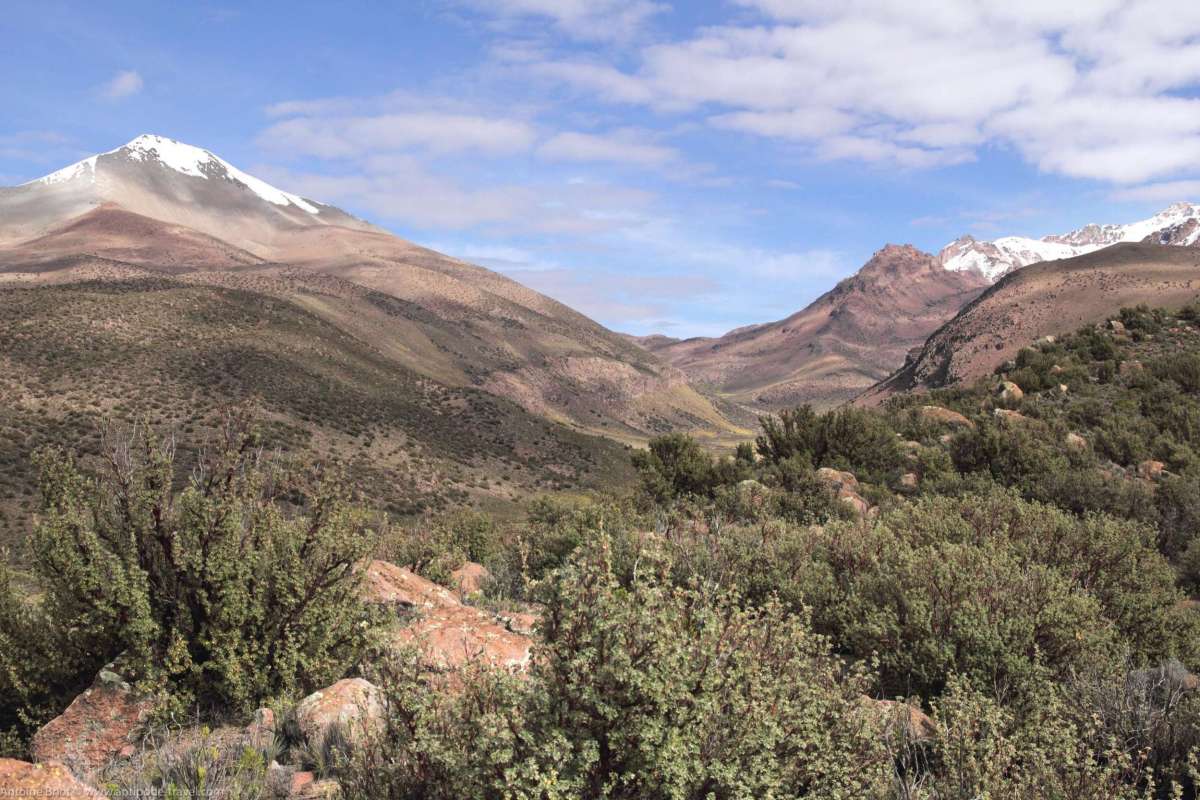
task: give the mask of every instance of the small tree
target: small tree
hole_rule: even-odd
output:
[[[706,496],[711,493],[718,480],[717,468],[712,457],[692,438],[685,434],[673,433],[654,438],[649,443],[647,451],[638,451],[633,454],[632,460],[641,477],[643,490],[657,502],[665,502],[677,496]]]
[[[375,536],[368,518],[339,483],[303,466],[265,458],[244,414],[230,417],[215,448],[205,453],[183,492],[173,493],[173,444],[143,429],[109,447],[105,473],[96,479],[84,475],[70,456],[56,450],[41,454],[43,515],[31,538],[35,570],[46,592],[40,609],[46,629],[56,633],[50,646],[66,646],[81,669],[91,670],[117,655],[145,688],[171,688],[183,698],[243,709],[296,689],[309,690],[338,677],[360,652],[365,634],[356,563],[368,554]]]

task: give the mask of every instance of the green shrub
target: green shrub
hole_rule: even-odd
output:
[[[636,576],[627,584],[615,570],[604,539],[584,549],[545,586],[544,640],[535,647],[529,678],[523,682],[490,673],[476,674],[461,694],[436,694],[408,667],[381,678],[390,703],[385,736],[366,748],[341,778],[348,798],[617,798],[862,796],[885,785],[890,769],[881,746],[853,719],[865,678],[853,669],[849,675],[802,619],[774,605],[747,611],[727,594],[673,587],[666,577],[668,565],[646,553]]]
[[[881,483],[888,482],[901,464],[901,454],[896,434],[882,415],[873,411],[849,407],[819,415],[806,405],[792,410],[782,412],[778,417],[766,416],[761,418],[762,433],[756,440],[757,451],[768,463],[777,464],[799,457],[807,461],[813,468],[828,467],[854,472],[860,479]]]
[[[1179,598],[1170,566],[1154,548],[1154,530],[1102,516],[1077,517],[1000,491],[988,495],[925,499],[884,514],[875,526],[841,525],[811,534],[816,543],[796,552],[828,561],[828,573],[807,566],[802,574],[834,576],[836,590],[822,580],[800,596],[813,607],[814,623],[840,648],[859,659],[877,654],[886,694],[937,694],[951,674],[962,674],[978,686],[1001,687],[1018,694],[1040,663],[1060,677],[1086,664],[1103,662],[1113,650],[1129,650],[1137,663],[1153,663],[1174,655],[1195,660],[1196,620],[1176,607]]]
[[[100,665],[119,655],[123,669],[145,689],[166,690],[178,708],[187,701],[244,712],[279,694],[316,689],[343,674],[365,644],[365,611],[359,596],[357,564],[369,551],[376,537],[366,513],[356,507],[339,483],[302,466],[265,459],[244,420],[231,420],[221,441],[205,456],[183,492],[172,492],[173,452],[170,445],[143,429],[111,447],[103,475],[86,477],[69,456],[54,450],[41,455],[43,512],[30,540],[34,569],[46,596],[31,613],[45,636],[36,642],[35,659],[61,659],[79,681],[88,681]],[[22,623],[9,609],[3,628]]]

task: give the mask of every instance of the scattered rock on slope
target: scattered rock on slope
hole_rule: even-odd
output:
[[[12,759],[0,758],[0,796],[34,798],[63,798],[71,800],[102,800],[105,796],[76,779],[63,764],[55,762],[33,764]]]
[[[121,677],[108,669],[103,669],[92,686],[74,700],[62,714],[42,727],[34,736],[31,743],[31,753],[37,762],[62,762],[81,778],[88,779],[121,754],[132,748],[136,735],[155,706],[151,698],[139,698]]]

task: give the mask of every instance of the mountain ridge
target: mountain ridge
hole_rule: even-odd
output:
[[[736,429],[705,399],[694,391],[682,373],[583,315],[500,274],[416,245],[329,205],[280,190],[241,171],[212,152],[160,136],[142,135],[121,147],[91,157],[20,186],[0,189],[0,283],[32,285],[128,275],[132,267],[175,273],[221,269],[239,271],[294,267],[352,282],[400,301],[406,311],[374,326],[382,345],[393,347],[386,339],[404,339],[405,367],[449,385],[475,387],[513,400],[531,412],[586,432],[634,442],[673,426],[724,434]]]
[[[930,336],[926,343],[897,371],[859,396],[855,403],[874,406],[895,393],[932,389],[971,381],[987,375],[1015,356],[1022,347],[1045,336],[1057,336],[1090,324],[1098,324],[1116,316],[1121,308],[1142,305],[1175,309],[1200,298],[1200,248],[1180,247],[1142,242],[1125,242],[1063,260],[1037,262],[1005,275]]]
[[[1058,260],[1085,254],[1119,243],[1142,242],[1182,246],[1200,245],[1200,205],[1180,200],[1147,219],[1125,224],[1089,224],[1064,234],[1051,234],[1038,239],[1020,236],[1008,236],[982,242],[967,234],[946,245],[939,253],[939,260],[946,269],[954,271],[977,271],[992,282],[1019,268],[1043,261]]]
[[[748,415],[805,403],[826,407],[843,403],[891,372],[909,350],[923,343],[927,335],[988,284],[974,273],[954,273],[941,269],[934,256],[909,245],[885,245],[853,275],[847,277],[803,309],[782,320],[739,328],[717,338],[697,338],[651,345],[653,350],[719,397],[739,404]]]

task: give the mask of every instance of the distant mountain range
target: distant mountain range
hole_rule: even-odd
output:
[[[353,329],[406,367],[448,386],[472,386],[512,400],[528,411],[587,432],[634,440],[668,428],[732,430],[710,402],[692,389],[682,373],[577,312],[499,274],[415,245],[326,204],[280,190],[242,171],[211,152],[161,136],[143,135],[112,151],[96,155],[21,186],[0,189],[0,281],[34,283],[62,282],[100,274],[126,274],[128,270],[210,274],[205,280],[229,283],[231,270],[244,284],[254,275],[266,279],[283,266],[344,280],[387,296],[394,307],[384,326],[369,313],[338,315],[337,323]],[[336,314],[316,295],[303,298],[312,310],[327,317]]]
[[[909,358],[905,365],[859,398],[860,403],[874,404],[897,392],[937,388],[969,382],[992,373],[1026,346],[1043,337],[1070,333],[1085,325],[1100,323],[1115,317],[1121,308],[1144,304],[1151,307],[1179,308],[1200,298],[1200,247],[1171,247],[1149,242],[1124,242],[1071,258],[1032,264],[1009,273],[932,334],[923,347]]]
[[[192,340],[205,342],[193,355],[232,370],[239,361],[219,352],[223,340],[200,321],[225,318],[233,305],[289,309],[288,325],[264,315],[262,337],[243,338],[245,330],[223,343],[271,351],[257,354],[273,365],[261,374],[240,374],[237,393],[266,395],[293,381],[328,382],[326,392],[363,407],[389,407],[389,435],[396,444],[427,453],[437,467],[416,483],[430,486],[455,471],[444,459],[469,466],[452,484],[462,489],[503,462],[502,451],[537,464],[525,482],[547,480],[616,464],[615,450],[592,437],[637,444],[663,431],[686,430],[726,444],[746,435],[756,415],[808,402],[823,408],[843,404],[880,382],[918,388],[950,375],[970,377],[1027,334],[1114,312],[1125,301],[1175,301],[1193,291],[1190,255],[1161,255],[1167,244],[1185,247],[1200,245],[1200,205],[1176,203],[1148,220],[1123,225],[1089,225],[1066,234],[989,240],[961,237],[936,255],[908,246],[884,246],[864,266],[798,313],[771,323],[741,327],[721,338],[627,337],[613,332],[564,305],[494,272],[408,242],[330,205],[272,187],[209,151],[152,134],[17,187],[0,188],[0,286],[86,292],[71,296],[97,318],[87,321],[97,342],[117,334],[139,343],[138,360],[122,365],[125,383],[139,370],[165,370],[185,398],[191,379],[173,375],[155,350],[165,286],[200,305],[177,322]],[[14,342],[0,341],[0,362],[11,374],[46,380],[50,362],[16,363]],[[282,423],[322,427],[320,413],[300,410],[292,401],[303,392],[279,398]],[[464,418],[501,426],[502,434],[463,436],[433,420]],[[105,305],[96,294],[110,285],[137,286],[138,303]],[[32,305],[58,320],[44,334],[72,325],[53,302]],[[312,319],[312,341],[297,339],[291,324]],[[105,394],[102,374],[86,373],[101,384],[75,387]],[[1065,266],[1030,271],[1032,265],[1055,259]],[[52,413],[45,398],[29,414]]]
[[[1144,243],[1152,248],[1170,246],[1194,247],[1200,244],[1200,205],[1180,202],[1144,221],[1121,225],[1088,225],[1073,232],[1036,239],[1012,236],[984,242],[965,235],[935,255],[907,246],[888,245],[876,253],[860,270],[802,310],[778,322],[743,327],[716,338],[672,339],[660,336],[639,337],[640,344],[687,373],[694,383],[717,399],[728,401],[746,417],[805,403],[827,408],[848,401],[887,377],[926,344],[926,339],[1004,276],[1043,261],[1073,258],[1124,243]],[[1100,295],[1084,306],[1093,309],[1109,306],[1117,297]],[[1073,309],[1064,308],[1063,319],[1076,319]],[[1096,284],[1092,290],[1104,293],[1108,285]]]
[[[62,445],[91,456],[100,452],[102,432],[109,423],[148,421],[199,443],[219,426],[222,409],[233,403],[254,402],[271,445],[340,465],[375,507],[404,515],[471,502],[494,506],[544,490],[606,486],[631,480],[626,446],[671,429],[728,439],[743,436],[675,367],[575,311],[494,272],[413,244],[331,206],[277,189],[203,149],[148,134],[24,185],[0,189],[0,448],[0,548],[27,527],[37,478],[32,455],[41,446]],[[181,453],[180,466],[194,463],[194,453]]]
[[[962,237],[947,245],[939,254],[939,261],[949,271],[976,271],[993,282],[1016,269],[1035,263],[1078,256],[1120,243],[1142,242],[1166,245],[1193,246],[1200,242],[1200,205],[1179,201],[1149,219],[1127,224],[1090,224],[1066,234],[1045,236],[1039,239],[1016,236],[1004,237],[989,241],[979,241],[968,235]]]

